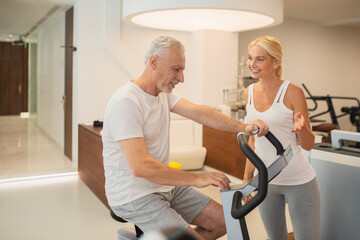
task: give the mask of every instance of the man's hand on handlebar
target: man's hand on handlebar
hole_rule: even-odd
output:
[[[266,135],[269,130],[269,128],[267,124],[261,120],[260,119],[256,119],[245,126],[245,130],[244,131],[246,135],[251,136],[256,135],[259,137]]]
[[[220,172],[206,172],[204,173],[199,173],[195,175],[196,177],[195,183],[194,186],[198,188],[201,188],[206,187],[210,185],[219,187],[223,190],[228,190],[230,187],[230,180],[224,173]]]

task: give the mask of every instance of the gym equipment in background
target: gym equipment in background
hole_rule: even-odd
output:
[[[277,151],[278,158],[267,168],[260,158],[256,155],[247,143],[247,139],[245,133],[240,133],[237,135],[239,146],[245,155],[253,164],[257,168],[259,173],[257,177],[245,185],[239,185],[233,186],[228,190],[224,190],[220,192],[223,206],[227,232],[227,238],[230,240],[248,240],[249,236],[245,220],[245,216],[261,203],[266,198],[268,183],[280,173],[284,167],[286,167],[292,156],[292,150],[290,146],[285,150],[282,145],[270,131],[264,136],[274,145]],[[243,205],[242,204],[243,199],[256,190],[257,190],[257,194],[251,199]]]
[[[320,191],[321,201],[320,236],[321,240],[335,240],[339,239],[346,240],[358,239],[360,235],[360,210],[359,206],[360,194],[360,149],[351,147],[343,146],[342,141],[352,141],[360,143],[360,133],[356,132],[343,131],[338,130],[331,131],[332,144],[324,143],[316,144],[309,154],[309,160],[316,173]]]
[[[330,96],[331,95],[321,96],[313,96],[304,84],[302,84],[303,88],[305,89],[309,96],[305,98],[313,101],[315,107],[307,109],[310,111],[314,111],[316,110],[318,106],[317,101],[325,101],[327,104],[328,109],[326,111],[310,116],[310,121],[313,122],[324,122],[324,120],[315,119],[322,115],[329,113],[331,118],[332,124],[333,124],[339,127],[338,118],[348,115],[350,115],[350,119],[351,123],[357,127],[357,132],[360,132],[360,102],[358,98],[352,97]],[[342,107],[341,110],[343,113],[339,115],[336,115],[333,104],[333,100],[336,100],[334,99],[343,100],[349,100],[357,102],[357,106],[347,107]]]
[[[342,107],[341,110],[343,112],[349,114],[349,118],[351,123],[355,126],[356,126],[357,132],[360,132],[360,107]]]

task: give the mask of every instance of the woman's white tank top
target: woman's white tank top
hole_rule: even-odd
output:
[[[316,175],[316,174],[309,162],[302,152],[300,147],[297,142],[296,135],[297,134],[290,131],[293,127],[293,111],[286,107],[283,102],[286,91],[290,82],[285,80],[280,87],[274,100],[270,108],[263,112],[257,111],[254,105],[253,88],[253,84],[249,86],[248,93],[248,102],[246,106],[247,115],[245,121],[248,123],[256,119],[262,119],[269,127],[269,129],[281,143],[285,148],[291,145],[293,153],[293,157],[289,163],[278,176],[271,181],[272,184],[281,185],[297,185],[306,183],[312,180]],[[255,136],[255,152],[264,162],[267,167],[277,158],[275,147],[264,137],[259,137]]]

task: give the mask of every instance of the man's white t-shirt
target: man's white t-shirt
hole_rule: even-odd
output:
[[[134,83],[129,82],[117,90],[110,100],[106,108],[102,135],[103,147],[103,157],[105,173],[105,192],[110,206],[119,206],[128,203],[141,197],[156,192],[162,192],[171,191],[174,187],[161,185],[150,182],[143,178],[136,177],[133,175],[127,160],[119,145],[118,141],[133,138],[144,138],[149,156],[167,165],[169,161],[169,138],[170,110],[181,98],[172,93],[161,93],[157,96],[149,95]]]

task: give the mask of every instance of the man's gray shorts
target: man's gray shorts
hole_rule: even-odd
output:
[[[148,231],[161,230],[172,227],[176,227],[186,229],[209,202],[212,199],[191,187],[175,187],[171,192],[155,193],[147,195],[124,205],[115,207],[111,207],[115,214],[130,222],[134,223],[144,232]]]

